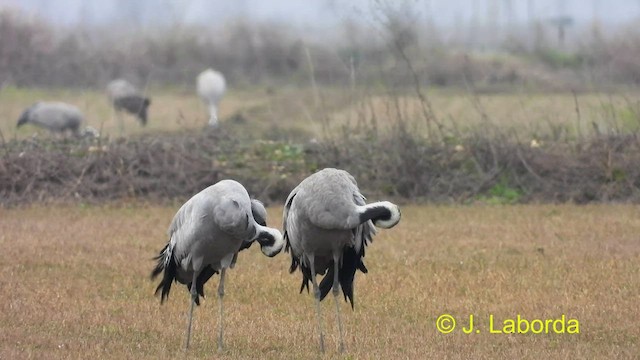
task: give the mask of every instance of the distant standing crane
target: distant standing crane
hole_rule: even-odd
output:
[[[262,251],[266,256],[273,257],[281,251],[284,243],[281,233],[277,230],[266,226],[266,212],[263,205],[259,201],[250,199],[246,189],[239,183],[233,180],[223,180],[197,193],[181,207],[174,217],[168,231],[170,240],[156,258],[157,264],[151,274],[152,279],[164,272],[162,280],[156,290],[156,294],[161,291],[161,304],[168,297],[172,283],[176,281],[186,285],[191,294],[191,303],[185,345],[185,349],[189,346],[194,305],[199,305],[199,296],[204,296],[203,287],[213,274],[220,273],[220,280],[218,288],[219,306],[219,318],[218,349],[223,350],[223,300],[226,269],[234,266],[240,250],[247,248],[255,241],[259,243]]]
[[[118,118],[121,135],[124,131],[124,123],[120,113],[123,110],[137,117],[142,126],[146,126],[148,118],[148,108],[152,101],[147,97],[143,96],[133,85],[126,80],[122,79],[117,79],[110,82],[107,86],[107,95],[110,102],[118,115]]]
[[[324,353],[324,338],[320,310],[320,301],[332,290],[336,306],[336,315],[340,336],[340,352],[345,351],[338,296],[340,284],[345,300],[349,300],[353,309],[353,281],[357,270],[368,273],[363,261],[365,249],[375,233],[374,225],[383,228],[391,228],[400,221],[401,213],[398,206],[387,201],[366,204],[364,196],[360,193],[355,179],[347,171],[330,168],[325,168],[304,179],[289,195],[286,201],[283,216],[283,226],[286,251],[290,250],[292,262],[289,272],[293,272],[299,267],[303,275],[300,293],[311,282],[316,303],[317,329],[320,336],[320,350]],[[316,274],[327,274],[318,286],[316,280]]]
[[[214,128],[218,126],[219,122],[218,117],[218,106],[226,91],[226,80],[222,74],[212,69],[207,69],[198,75],[197,80],[197,93],[208,107],[209,113],[209,126]]]

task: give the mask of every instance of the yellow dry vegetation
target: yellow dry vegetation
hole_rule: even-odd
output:
[[[433,91],[426,95],[426,101],[422,102],[415,94],[403,95],[377,95],[361,98],[353,102],[352,106],[345,107],[334,112],[331,117],[333,124],[372,124],[372,118],[378,127],[383,129],[394,123],[388,119],[403,119],[416,130],[426,134],[428,114],[431,110],[436,119],[446,128],[465,133],[471,129],[497,130],[502,133],[523,135],[548,136],[567,134],[575,136],[578,130],[583,134],[592,133],[596,127],[602,133],[610,131],[614,128],[618,131],[632,131],[640,128],[640,104],[637,100],[637,94],[622,91],[615,93],[599,93],[573,94],[569,92],[561,93],[534,93],[522,92],[486,94],[474,94],[467,92]]]
[[[577,95],[579,114],[576,110],[575,96],[571,93],[539,93],[519,92],[475,95],[469,92],[440,90],[428,91],[427,97],[438,120],[451,132],[464,132],[472,128],[495,129],[505,133],[517,133],[523,136],[575,136],[578,130],[585,135],[597,128],[599,132],[618,131],[634,131],[640,129],[640,104],[637,100],[637,93],[621,91],[614,93],[589,93]],[[231,89],[221,103],[219,116],[222,122],[258,137],[276,134],[302,134],[315,137],[339,130],[344,125],[371,125],[373,119],[382,130],[400,119],[407,121],[415,130],[426,134],[426,123],[422,104],[415,93],[399,92],[393,95],[373,89],[357,89],[353,93],[343,89],[330,87],[320,88],[317,98],[311,88],[287,86],[276,88]],[[87,124],[112,137],[120,136],[119,122],[104,93],[96,90],[46,89],[27,89],[5,88],[0,91],[0,129],[5,139],[25,138],[37,133],[47,136],[45,131],[31,126],[15,129],[17,119],[25,108],[37,101],[62,101],[77,105],[85,115]],[[147,91],[152,100],[149,110],[149,121],[147,127],[141,127],[131,115],[124,115],[124,136],[200,129],[206,126],[208,117],[205,107],[193,91],[182,88],[160,88]]]
[[[640,208],[629,205],[573,206],[575,205],[475,206],[403,206],[403,220],[396,228],[381,231],[367,251],[366,262],[370,274],[356,276],[355,312],[342,302],[347,351],[343,356],[336,353],[337,332],[331,295],[322,304],[329,359],[455,359],[516,358],[521,359],[634,358],[640,353],[640,265]],[[184,286],[175,284],[168,302],[161,306],[153,294],[156,284],[148,279],[153,257],[167,240],[165,231],[178,205],[165,207],[128,203],[99,206],[59,206],[0,209],[0,359],[40,358],[117,359],[132,358],[164,359],[185,357],[182,349],[189,298]],[[215,294],[217,276],[204,288],[209,296],[195,312],[193,343],[185,358],[297,359],[318,358],[312,295],[298,294],[300,274],[288,274],[289,255],[284,253],[272,259],[264,257],[256,246],[241,253],[237,266],[229,272],[226,290],[226,350],[221,356],[216,355],[217,301]],[[580,321],[580,334],[490,334],[487,319],[491,315],[500,320],[519,316],[530,319],[555,319],[564,316]],[[441,314],[450,314],[458,319],[458,327],[450,334],[440,334],[434,324]],[[269,225],[280,228],[282,207],[269,208]],[[465,334],[461,330],[473,313],[481,333]]]
[[[42,136],[48,136],[47,131],[31,126],[25,126],[16,130],[16,123],[21,113],[32,104],[39,101],[63,101],[77,106],[85,116],[85,124],[100,130],[102,134],[116,137],[120,136],[120,122],[108,101],[105,93],[93,90],[51,89],[25,89],[7,88],[0,91],[0,130],[6,140],[26,138],[38,133]],[[259,88],[248,90],[231,90],[221,103],[219,116],[223,122],[237,122],[239,126],[250,125],[252,130],[259,134],[274,127],[301,128],[309,129],[309,116],[297,116],[307,113],[307,99],[310,95],[308,90],[302,91],[295,89],[285,88],[275,93]],[[194,92],[178,89],[156,89],[146,93],[151,99],[148,124],[143,128],[132,115],[126,114],[122,116],[125,136],[201,129],[206,127],[208,119],[207,109]]]

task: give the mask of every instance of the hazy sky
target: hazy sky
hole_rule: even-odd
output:
[[[332,26],[346,18],[366,19],[377,0],[234,0],[103,0],[99,1],[79,0],[0,0],[0,7],[12,6],[47,19],[52,22],[66,25],[121,22],[137,22],[142,25],[165,24],[175,21],[204,24],[212,26],[239,17],[268,21],[278,21],[300,26],[319,27]],[[473,21],[483,23],[492,21],[497,23],[524,22],[531,18],[544,19],[560,15],[571,15],[577,23],[584,23],[595,19],[607,24],[622,24],[640,20],[640,0],[418,0],[405,2],[414,8],[419,18],[430,18],[440,26],[452,26]],[[399,4],[404,1],[379,0],[383,3]]]

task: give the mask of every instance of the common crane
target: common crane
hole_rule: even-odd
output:
[[[123,110],[137,117],[142,126],[146,125],[148,117],[148,108],[152,101],[147,97],[143,96],[134,85],[123,79],[117,79],[110,82],[107,86],[107,95],[111,104],[116,111],[119,119],[121,133],[124,126],[123,121],[120,117],[120,112]]]
[[[208,106],[209,112],[209,126],[216,128],[218,125],[218,105],[225,93],[226,89],[226,80],[222,74],[212,69],[207,69],[199,74],[197,78],[197,91],[203,102]]]
[[[345,299],[354,307],[353,281],[357,270],[368,273],[363,261],[365,248],[371,241],[376,231],[374,227],[391,228],[400,221],[401,214],[398,206],[387,201],[366,204],[364,196],[360,193],[355,179],[347,171],[331,168],[326,168],[306,178],[289,194],[284,207],[283,222],[284,237],[287,251],[291,253],[291,273],[300,268],[302,275],[301,293],[305,287],[309,290],[309,280],[312,283],[316,306],[317,328],[320,338],[320,350],[324,353],[324,338],[320,310],[320,301],[332,290],[336,306],[336,315],[340,336],[340,352],[345,351],[338,296],[340,284]],[[315,275],[327,273],[318,286]]]
[[[168,298],[172,283],[176,281],[186,285],[191,294],[191,304],[189,312],[185,349],[189,346],[194,305],[200,305],[199,296],[204,296],[203,287],[213,274],[220,273],[218,292],[219,302],[218,349],[223,350],[223,300],[226,269],[234,267],[239,250],[250,247],[254,240],[259,243],[262,251],[266,256],[273,257],[280,252],[284,244],[281,233],[277,230],[266,226],[266,212],[263,205],[259,201],[250,199],[246,189],[239,183],[233,180],[223,180],[197,193],[181,207],[174,217],[168,231],[170,240],[156,258],[157,264],[151,275],[152,279],[164,272],[162,279],[156,290],[156,294],[161,293],[161,303]]]
[[[38,102],[25,109],[18,120],[17,125],[18,128],[26,124],[31,124],[48,130],[55,133],[63,133],[68,130],[76,136],[80,135],[79,128],[84,119],[82,112],[76,106],[61,102]]]

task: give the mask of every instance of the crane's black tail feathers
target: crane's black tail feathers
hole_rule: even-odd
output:
[[[341,266],[339,267],[338,280],[342,289],[343,295],[345,300],[350,302],[352,309],[354,308],[354,291],[353,284],[356,272],[357,269],[364,273],[368,273],[368,270],[364,264],[360,255],[356,253],[354,248],[350,247],[346,247],[343,253]],[[321,300],[323,300],[332,289],[334,278],[334,262],[331,260],[327,273],[319,284],[321,295]]]
[[[205,283],[215,274],[220,273],[212,267],[208,266],[202,270],[198,276],[196,280],[196,290],[198,295],[195,300],[196,305],[200,306],[200,297],[205,297],[203,288]],[[192,283],[188,283],[187,287],[191,292]]]
[[[345,300],[350,302],[353,309],[354,307],[353,283],[357,269],[366,274],[368,270],[364,264],[363,259],[365,252],[365,248],[372,240],[375,230],[372,223],[368,221],[361,226],[354,230],[354,236],[361,241],[360,253],[357,253],[353,247],[346,247],[343,252],[342,263],[339,269],[339,282],[341,286]],[[311,272],[308,266],[307,266],[291,252],[291,265],[289,271],[291,274],[299,267],[303,275],[303,277],[300,289],[300,294],[306,288],[309,293],[309,282],[311,282]],[[333,287],[334,267],[334,262],[331,261],[326,274],[319,285],[321,293],[321,299],[322,301]],[[285,230],[284,236],[287,246],[285,251],[289,251],[289,245],[288,234]]]
[[[164,271],[163,278],[155,291],[156,296],[161,290],[161,304],[168,298],[172,284],[176,280],[177,272],[177,264],[173,258],[173,250],[168,243],[160,252],[158,256],[154,257],[157,262],[156,266],[151,274],[151,280],[155,279],[160,273]],[[196,305],[200,305],[200,297],[204,297],[204,284],[215,274],[220,273],[211,266],[207,266],[201,271],[196,280],[196,290],[198,295],[195,300]],[[191,290],[192,283],[185,284],[189,290]]]
[[[349,301],[353,309],[354,307],[354,291],[353,286],[356,270],[359,270],[364,273],[369,272],[364,264],[361,255],[356,253],[355,249],[351,247],[346,247],[343,253],[342,264],[339,270],[338,279],[341,286],[345,301]],[[303,277],[300,289],[300,294],[306,288],[309,293],[309,282],[311,282],[311,272],[309,268],[292,256],[292,263],[290,269],[290,273],[300,267]],[[334,271],[334,262],[331,260],[328,270],[319,285],[321,296],[322,301],[333,287]]]
[[[155,279],[160,273],[164,271],[163,278],[155,291],[156,296],[161,290],[161,304],[168,298],[172,283],[175,281],[177,273],[177,265],[173,257],[172,249],[169,242],[154,259],[157,263],[151,274],[151,280]]]

